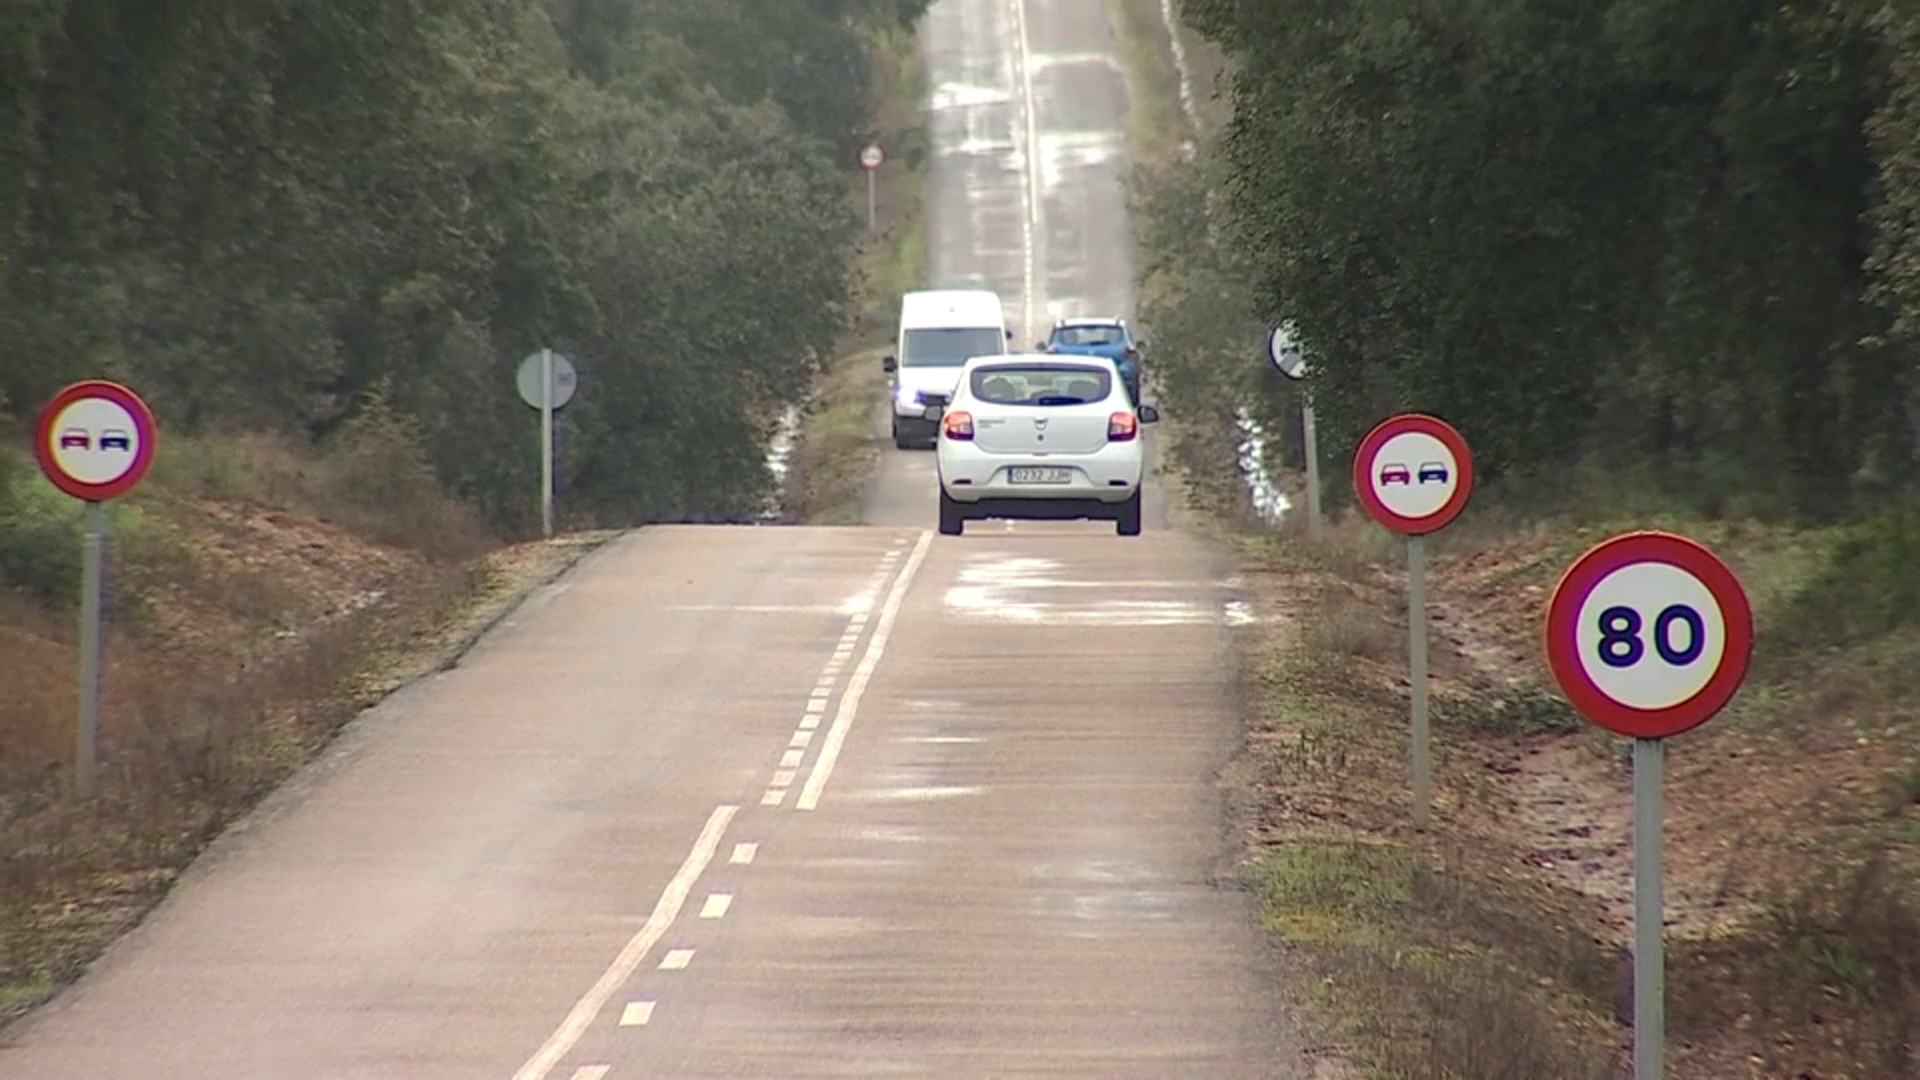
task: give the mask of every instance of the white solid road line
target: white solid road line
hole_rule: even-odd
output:
[[[933,532],[923,530],[888,594],[869,638],[867,648],[840,697],[839,706],[796,803],[796,810],[810,811],[816,808],[834,767],[843,742],[856,714],[861,697],[878,664],[909,587],[932,542]]]
[[[738,806],[722,805],[713,811],[685,861],[667,885],[645,925],[635,933],[601,977],[577,1003],[543,1047],[516,1072],[513,1080],[543,1080],[560,1059],[573,1047],[616,990],[631,976],[643,959],[677,918],[694,885],[717,851],[723,834],[738,811]]]

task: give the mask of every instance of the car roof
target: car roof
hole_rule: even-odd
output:
[[[1116,317],[1083,316],[1081,317],[1063,318],[1056,321],[1055,327],[1110,326],[1124,327],[1126,323],[1124,319]]]
[[[991,290],[922,290],[902,294],[900,320],[903,328],[981,327],[1002,325],[1004,321],[1002,301]]]
[[[1103,368],[1118,376],[1118,367],[1111,358],[1096,355],[1024,352],[983,355],[969,358],[962,367],[963,374],[978,367],[1020,364],[1039,366],[1094,367]]]

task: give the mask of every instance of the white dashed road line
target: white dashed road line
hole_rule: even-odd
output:
[[[687,858],[665,888],[647,922],[629,941],[591,989],[580,999],[541,1049],[515,1074],[514,1080],[543,1080],[574,1047],[605,1006],[677,920],[694,886],[716,855],[722,836],[738,812],[737,806],[723,805],[713,811]],[[877,594],[891,575],[893,582],[873,624],[867,647],[840,696],[838,708],[795,805],[809,811],[818,805],[865,691],[882,656],[909,587],[930,546],[933,533],[923,530],[902,563],[903,537],[882,558],[869,595]],[[870,620],[865,604],[854,612],[809,695],[807,705],[761,799],[761,806],[780,807],[797,778],[841,673]],[[658,1002],[652,1000],[626,1001],[617,1020],[621,1028],[649,1025]],[[731,911],[733,893],[708,893],[697,916],[703,920],[721,920]],[[657,963],[660,970],[683,970],[692,963],[694,947],[669,948]],[[728,861],[731,865],[750,865],[759,853],[757,842],[734,843]],[[610,1065],[581,1065],[571,1074],[572,1080],[605,1080]]]
[[[907,558],[884,602],[869,639],[867,648],[841,696],[838,709],[796,803],[796,809],[808,811],[816,808],[834,767],[841,748],[856,714],[860,700],[879,662],[909,587],[931,544],[933,532],[922,531],[918,541]]]
[[[647,922],[630,940],[599,979],[577,1003],[550,1038],[515,1074],[514,1080],[543,1080],[560,1059],[573,1047],[616,990],[632,975],[642,960],[673,924],[696,882],[716,853],[724,832],[738,811],[738,806],[721,805],[712,812],[688,856],[664,890]]]

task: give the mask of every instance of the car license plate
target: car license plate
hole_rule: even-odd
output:
[[[1009,484],[1068,484],[1071,480],[1071,470],[1064,468],[1040,467],[1010,467],[1008,471]]]

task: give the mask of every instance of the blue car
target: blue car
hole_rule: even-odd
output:
[[[1134,340],[1124,320],[1118,318],[1082,317],[1056,321],[1048,340],[1039,343],[1038,348],[1045,353],[1101,356],[1113,360],[1119,369],[1130,399],[1137,406],[1140,400],[1139,354],[1146,342]]]

